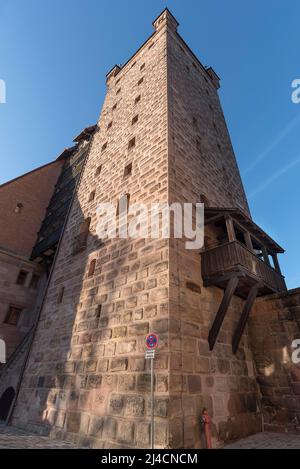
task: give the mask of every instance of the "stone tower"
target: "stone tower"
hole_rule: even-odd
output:
[[[98,239],[96,232],[96,208],[103,202],[117,203],[121,194],[126,194],[130,204],[137,202],[174,202],[205,203],[209,219],[219,219],[219,225],[209,227],[205,235],[207,249],[224,236],[223,227],[228,228],[230,245],[236,244],[243,227],[248,226],[255,239],[264,239],[269,252],[262,250],[262,254],[275,256],[281,249],[251,221],[247,202],[218,96],[219,78],[213,70],[202,65],[177,32],[178,22],[167,9],[153,22],[154,33],[122,67],[116,66],[107,74],[107,92],[96,132],[92,138],[84,168],[55,260],[31,349],[12,416],[13,425],[63,438],[68,437],[80,444],[101,448],[120,447],[147,447],[149,443],[149,369],[144,359],[145,339],[148,332],[157,332],[160,343],[155,365],[155,447],[202,447],[200,417],[203,407],[207,408],[213,419],[214,443],[260,431],[261,422],[253,363],[246,327],[237,352],[233,354],[231,341],[248,294],[256,279],[244,271],[235,276],[232,268],[222,277],[212,278],[198,250],[185,250],[184,239]],[[220,307],[226,315],[216,340],[208,341],[211,326]],[[257,288],[278,291],[283,287],[272,278],[267,286],[257,283]],[[235,278],[244,278],[238,295],[233,295]],[[248,231],[247,250],[259,251],[259,246],[253,245]],[[228,306],[220,306],[225,288]]]

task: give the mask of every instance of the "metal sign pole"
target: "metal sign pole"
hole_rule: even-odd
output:
[[[151,363],[151,449],[154,449],[154,357],[150,359]]]
[[[152,333],[147,336],[146,341],[146,345],[148,349],[145,353],[145,359],[150,361],[150,374],[151,378],[150,387],[151,411],[150,434],[150,445],[151,449],[154,449],[154,366],[155,350],[158,344],[158,336]]]

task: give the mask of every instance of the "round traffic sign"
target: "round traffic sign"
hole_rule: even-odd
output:
[[[158,336],[156,334],[152,333],[148,335],[146,339],[146,345],[148,349],[155,349],[157,347],[158,343]]]

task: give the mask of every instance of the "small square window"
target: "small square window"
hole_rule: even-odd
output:
[[[145,63],[144,63],[140,66],[140,70],[143,70],[145,67]]]
[[[28,273],[28,272],[24,270],[20,270],[20,271],[17,278],[16,283],[16,284],[21,285],[25,285]]]
[[[135,99],[135,104],[137,104],[141,99],[141,95],[138,95]]]
[[[90,193],[89,198],[89,202],[93,201],[95,199],[95,195],[96,191],[94,190]]]
[[[96,176],[100,175],[102,169],[102,165],[101,165],[97,167],[95,174]]]
[[[40,277],[39,275],[35,274],[33,274],[31,278],[31,279],[30,283],[29,288],[36,289],[37,289]]]
[[[124,177],[130,176],[132,172],[132,163],[130,163],[126,165],[124,171]]]
[[[113,105],[112,110],[113,112],[117,107],[117,103]]]
[[[143,83],[144,79],[143,77],[138,81],[138,85],[141,85]]]
[[[17,307],[13,306],[10,306],[4,321],[4,323],[12,325],[17,325],[18,322],[22,311],[22,308]]]
[[[113,121],[110,121],[107,126],[107,130],[108,130],[112,127]]]
[[[107,146],[107,142],[105,142],[102,146],[101,152],[102,150],[102,153],[105,149],[106,151]]]
[[[132,121],[132,125],[133,125],[138,122],[138,115],[137,115],[133,117]]]
[[[128,149],[130,149],[134,147],[135,145],[135,137],[131,139],[128,144]]]

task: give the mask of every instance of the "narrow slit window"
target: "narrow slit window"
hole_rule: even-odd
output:
[[[141,95],[138,95],[135,99],[135,104],[137,104],[141,99]]]
[[[107,146],[107,142],[105,142],[102,146],[101,150],[102,152],[106,150]]]
[[[115,110],[117,107],[117,103],[113,105],[112,110],[112,111],[116,111]]]
[[[128,144],[128,149],[132,149],[135,145],[135,137],[131,139]]]
[[[135,115],[132,119],[132,125],[133,125],[138,122],[138,115]]]
[[[140,67],[141,72],[145,67],[145,63],[143,63]]]
[[[112,127],[113,121],[110,121],[107,126],[107,130],[108,130]]]
[[[5,318],[4,323],[12,325],[17,325],[20,318],[20,316],[22,312],[22,308],[17,307],[13,306],[10,306],[7,313]]]
[[[96,170],[95,175],[98,176],[101,174],[102,166],[103,165],[99,165]]]
[[[96,191],[94,190],[90,193],[89,198],[89,202],[93,201],[95,199],[95,195]]]
[[[124,213],[128,212],[128,210],[130,199],[130,194],[123,194],[118,201],[116,216],[122,215]]]
[[[94,275],[96,264],[96,259],[93,259],[90,263],[88,273],[88,277],[90,277]]]
[[[25,285],[28,274],[28,272],[24,270],[20,270],[20,271],[17,278],[16,283],[16,284],[21,285]]]
[[[143,83],[144,79],[143,77],[139,79],[141,80],[138,81],[138,85],[141,85]]]
[[[116,94],[119,94],[121,92],[121,88],[118,88],[117,92],[116,90]]]
[[[124,171],[124,177],[127,177],[131,175],[132,171],[132,163],[130,163],[126,165]]]
[[[57,301],[59,304],[62,303],[64,295],[65,289],[66,288],[62,287],[61,288],[58,295]]]

